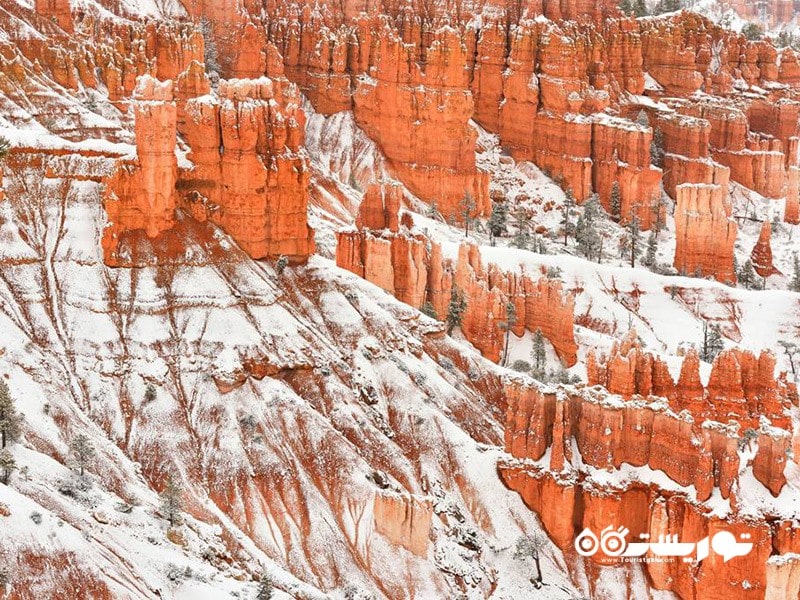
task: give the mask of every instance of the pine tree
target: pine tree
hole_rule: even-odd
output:
[[[650,267],[654,266],[656,262],[658,243],[656,235],[652,230],[648,238],[646,255],[645,258],[645,264]]]
[[[751,287],[755,282],[756,278],[756,274],[750,259],[748,259],[742,266],[738,275],[739,282],[744,285],[746,289],[751,289]]]
[[[501,324],[501,328],[505,330],[504,354],[503,361],[504,366],[507,362],[510,333],[517,320],[515,303],[508,301],[506,307],[507,314],[505,322]]]
[[[571,190],[567,189],[565,193],[565,199],[562,208],[562,217],[561,224],[563,228],[564,236],[564,246],[566,247],[568,243],[568,237],[573,231],[574,227],[571,221],[570,214],[575,202],[573,194]]]
[[[800,292],[800,259],[797,253],[794,253],[793,260],[793,276],[790,283],[790,290],[797,292]]]
[[[644,127],[649,127],[649,117],[646,111],[643,109],[637,114],[636,123]]]
[[[783,340],[779,340],[779,345],[782,346],[787,357],[792,373],[795,378],[797,377],[797,368],[795,362],[795,357],[800,355],[800,348],[797,344]]]
[[[533,236],[530,247],[531,251],[540,254],[547,254],[547,249],[544,240],[542,236],[537,234],[538,235]]]
[[[276,270],[279,275],[284,272],[289,263],[288,257],[284,255],[280,255],[276,262]]]
[[[663,167],[665,154],[663,132],[658,128],[654,128],[653,135],[650,146],[651,162],[654,166],[659,168]]]
[[[217,45],[214,36],[212,22],[205,17],[200,19],[200,30],[203,35],[204,41],[204,60],[206,73],[219,75],[220,68]]]
[[[7,484],[11,474],[16,468],[16,463],[14,457],[8,449],[0,450],[0,482]]]
[[[469,229],[473,219],[473,214],[476,208],[476,205],[470,193],[466,192],[464,197],[459,204],[459,214],[463,220],[465,231],[465,237],[469,238]]]
[[[259,581],[258,589],[257,591],[256,600],[272,600],[274,591],[272,577],[268,573],[263,573]]]
[[[665,221],[664,198],[661,196],[653,201],[650,207],[652,222],[652,229],[656,235],[659,235],[665,226]]]
[[[79,469],[80,476],[83,477],[85,472],[85,468],[95,455],[95,451],[88,437],[83,434],[78,434],[72,441],[70,444],[70,449],[76,464]]]
[[[426,301],[419,310],[427,316],[433,319],[437,319],[438,321],[438,316],[435,309],[433,305],[430,301]]]
[[[670,12],[675,12],[679,10],[684,6],[681,0],[659,0],[659,2],[654,6],[653,10],[653,14],[657,15]]]
[[[621,214],[621,195],[619,183],[615,180],[612,185],[610,196],[610,209],[612,218],[616,221],[619,221]]]
[[[584,210],[577,222],[575,229],[575,236],[579,251],[588,259],[592,259],[597,256],[602,242],[596,227],[596,223],[600,214],[600,208],[599,201],[595,193],[587,201],[584,206]]]
[[[451,335],[456,326],[461,326],[464,313],[468,304],[463,294],[455,285],[452,289],[450,302],[448,308],[448,312],[446,320],[447,326],[447,334]]]
[[[489,230],[492,245],[495,245],[495,238],[505,235],[507,232],[507,224],[508,208],[505,202],[498,202],[493,204],[492,211],[487,223]]]
[[[703,325],[703,341],[702,350],[700,354],[701,359],[707,362],[712,362],[715,357],[723,350],[724,344],[722,335],[718,325],[714,324],[710,324],[704,320]]]
[[[512,216],[514,223],[516,233],[511,243],[512,247],[523,249],[528,249],[531,242],[530,227],[530,217],[525,209],[519,209],[514,212]]]
[[[517,560],[533,559],[536,570],[536,576],[530,579],[537,589],[541,588],[543,584],[543,577],[540,562],[540,554],[546,547],[549,540],[546,536],[540,533],[529,536],[524,536],[518,539],[513,556]]]
[[[182,497],[183,493],[180,485],[170,473],[167,479],[166,485],[160,495],[162,516],[169,521],[171,527],[179,523],[181,519],[182,505]]]
[[[534,334],[531,355],[532,366],[531,371],[533,377],[540,380],[544,380],[545,376],[547,363],[546,358],[546,353],[544,341],[544,337],[540,329],[537,329]]]
[[[22,417],[17,413],[15,405],[8,386],[4,380],[0,379],[0,448],[6,448],[7,445],[17,440],[20,434]]]
[[[4,136],[0,136],[0,160],[4,160],[10,151],[11,147],[11,143],[9,139]]]
[[[155,387],[152,383],[148,383],[145,390],[144,398],[144,402],[149,403],[157,399],[157,391]]]
[[[635,17],[639,18],[648,16],[648,12],[645,0],[634,0],[633,11]]]
[[[742,35],[749,41],[758,41],[764,38],[764,30],[760,25],[756,23],[750,22],[743,27],[741,31]]]
[[[622,246],[623,252],[629,259],[631,268],[635,267],[635,261],[638,257],[640,253],[640,246],[641,238],[638,218],[633,216],[626,227],[626,232]]]
[[[626,15],[631,15],[633,12],[633,5],[631,0],[621,0],[619,3],[619,7],[622,12]]]

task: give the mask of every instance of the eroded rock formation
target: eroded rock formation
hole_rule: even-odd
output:
[[[338,265],[374,283],[404,302],[420,309],[427,301],[438,319],[446,320],[453,289],[463,295],[466,303],[461,326],[462,333],[486,357],[496,362],[502,358],[504,339],[504,324],[507,319],[508,303],[514,303],[516,318],[512,331],[520,337],[526,330],[533,332],[540,330],[551,343],[561,360],[569,367],[577,362],[577,347],[574,337],[574,301],[570,295],[564,293],[560,281],[543,277],[535,279],[530,274],[507,272],[492,264],[485,268],[478,246],[461,244],[456,261],[443,257],[440,244],[412,231],[413,221],[405,214],[399,227],[396,212],[401,200],[399,187],[381,184],[370,186],[364,195],[357,219],[358,228],[337,231],[336,261]]]
[[[506,449],[515,459],[500,464],[500,475],[509,487],[519,492],[528,506],[537,512],[553,541],[567,553],[572,555],[574,539],[585,527],[597,532],[608,526],[629,528],[632,540],[645,533],[653,540],[664,534],[677,534],[681,541],[697,542],[721,529],[749,534],[755,549],[737,563],[724,562],[720,556],[711,556],[699,564],[679,561],[647,563],[648,575],[656,589],[672,590],[682,597],[716,597],[740,588],[746,580],[754,598],[763,597],[769,580],[777,576],[766,564],[773,548],[782,554],[794,551],[784,534],[785,523],[777,516],[766,522],[747,521],[734,510],[724,518],[712,515],[703,505],[716,490],[735,507],[741,471],[748,472],[776,497],[785,484],[782,474],[788,446],[788,432],[765,425],[757,431],[758,447],[751,465],[740,465],[740,424],[734,421],[727,425],[709,420],[702,422],[669,409],[665,401],[647,397],[624,400],[597,388],[551,393],[513,382],[507,389]],[[658,480],[631,480],[609,485],[604,478],[594,478],[594,469],[615,473],[622,465],[659,470],[689,492],[676,492],[663,486]],[[599,551],[588,559],[598,564],[618,564],[621,558]],[[637,360],[637,349],[629,343],[626,356]],[[619,370],[619,361],[608,366]],[[580,461],[572,454],[579,451]],[[635,380],[633,372],[626,379]]]
[[[148,238],[153,239],[173,227],[175,221],[177,168],[177,161],[175,153],[176,137],[176,107],[172,97],[172,81],[160,82],[148,76],[144,76],[139,79],[134,96],[134,106],[137,158],[134,162],[120,166],[109,183],[104,202],[109,222],[103,237],[103,246],[106,263],[112,265],[118,264],[124,260],[120,255],[120,245],[129,233],[144,232]],[[129,246],[124,252],[129,255]]]
[[[695,184],[682,184],[677,187],[675,215],[676,235],[676,247],[674,265],[681,273],[715,277],[718,281],[731,282],[737,281],[733,263],[733,251],[737,229],[736,223],[730,218],[731,208],[726,198],[726,188],[719,185]]]

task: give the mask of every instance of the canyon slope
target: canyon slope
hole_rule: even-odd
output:
[[[800,430],[797,386],[800,304],[800,54],[766,40],[753,41],[689,10],[635,19],[609,1],[291,2],[236,0],[0,0],[0,374],[20,415],[18,435],[10,436],[0,470],[0,598],[252,598],[267,575],[276,598],[681,599],[800,597]],[[749,555],[692,562],[630,563],[608,553],[582,557],[573,544],[581,530],[626,527],[632,535],[675,535],[692,544],[725,529],[754,541]],[[525,536],[538,541],[538,561],[516,551]],[[163,502],[177,488],[177,517]]]

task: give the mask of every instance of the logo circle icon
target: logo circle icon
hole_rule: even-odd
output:
[[[619,556],[624,552],[627,545],[624,535],[616,531],[611,531],[603,533],[600,545],[603,552],[608,556]]]
[[[598,538],[589,528],[585,528],[576,538],[574,544],[575,549],[578,554],[585,557],[593,556],[597,551],[600,545]]]

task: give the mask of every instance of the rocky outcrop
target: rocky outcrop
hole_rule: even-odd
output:
[[[726,196],[726,189],[718,185],[694,184],[682,184],[677,187],[675,215],[676,235],[676,247],[674,265],[682,273],[716,277],[718,281],[735,282],[736,278],[733,266],[733,251],[737,229],[735,222],[730,218],[731,208]]]
[[[308,160],[302,147],[304,115],[291,91],[278,82],[263,78],[255,80],[220,81],[219,100],[206,96],[190,98],[183,104],[184,134],[192,150],[190,156],[195,166],[181,171],[181,187],[184,192],[184,203],[197,218],[211,220],[221,226],[254,258],[286,256],[291,262],[303,262],[314,251],[313,233],[307,223],[308,181],[309,175]],[[187,83],[189,73],[180,80]]]
[[[375,494],[373,511],[376,530],[394,543],[421,557],[426,558],[428,553],[429,537],[433,511],[430,501],[417,498],[412,495],[382,492]]]
[[[714,359],[707,387],[701,383],[699,368],[700,362],[696,350],[688,352],[683,362],[678,381],[674,382],[663,359],[643,350],[633,332],[621,342],[616,342],[608,356],[590,353],[587,362],[587,382],[589,386],[600,385],[610,392],[627,400],[651,396],[667,398],[670,409],[677,413],[687,410],[698,423],[708,419],[726,424],[731,418],[743,428],[758,429],[765,418],[774,426],[783,430],[791,429],[790,408],[797,403],[797,389],[782,377],[775,378],[775,357],[770,351],[763,351],[758,357],[750,352],[737,349],[724,350]]]
[[[176,138],[176,106],[172,98],[172,81],[160,82],[148,76],[144,76],[139,79],[135,93],[134,109],[137,157],[135,161],[121,165],[108,183],[104,203],[108,219],[102,243],[106,265],[117,265],[123,260],[120,254],[120,246],[129,233],[142,232],[151,239],[172,228],[175,222],[177,167],[175,152]],[[124,251],[129,258],[130,246]]]
[[[400,187],[382,184],[370,186],[364,195],[357,219],[357,229],[348,229],[337,232],[336,260],[338,265],[372,282],[404,302],[420,309],[428,301],[438,319],[445,321],[454,289],[463,295],[466,302],[460,332],[486,357],[496,362],[502,358],[504,331],[509,302],[514,305],[516,318],[512,330],[518,336],[539,330],[552,343],[557,354],[564,364],[571,366],[577,362],[577,345],[574,338],[574,301],[570,294],[565,294],[560,281],[541,277],[535,280],[529,274],[507,272],[492,264],[485,268],[478,246],[461,244],[456,261],[442,257],[441,245],[411,230],[414,222],[405,214],[399,227],[396,210],[400,203]]]
[[[57,23],[59,27],[68,33],[73,33],[73,22],[69,0],[35,0],[35,9],[36,13],[47,19]]]
[[[756,272],[762,277],[768,277],[775,274],[780,274],[780,271],[774,267],[771,243],[771,233],[772,229],[770,220],[764,220],[758,240],[751,253],[751,261]]]
[[[739,425],[706,421],[701,423],[684,414],[677,414],[652,397],[624,401],[597,387],[581,390],[566,389],[554,394],[513,382],[507,387],[506,450],[515,460],[500,461],[499,472],[507,486],[519,492],[526,504],[539,515],[550,537],[568,556],[575,556],[573,543],[585,527],[598,534],[607,526],[628,528],[628,543],[642,536],[655,540],[664,535],[677,535],[680,542],[696,542],[721,530],[748,535],[754,547],[747,555],[730,562],[713,552],[703,562],[657,561],[647,562],[647,574],[656,589],[670,590],[684,597],[721,597],[734,591],[740,598],[742,589],[752,590],[752,598],[762,598],[766,588],[791,585],[770,570],[767,561],[775,546],[778,552],[792,552],[794,547],[781,520],[748,521],[736,511],[740,472],[751,469],[739,462]],[[776,497],[786,482],[782,478],[789,433],[763,426],[757,434],[759,445],[752,463],[752,475]],[[658,470],[690,492],[675,491],[643,472],[641,479],[620,480],[617,476],[622,465]],[[721,497],[730,499],[733,510],[726,518],[717,517],[702,504],[718,489]],[[601,565],[620,564],[620,558],[601,550],[585,560]],[[633,356],[634,349],[629,339],[627,356]]]
[[[354,113],[356,120],[365,132],[378,143],[395,173],[414,194],[429,202],[435,202],[439,211],[448,218],[461,221],[466,210],[471,216],[488,215],[490,208],[488,193],[488,174],[479,172],[475,163],[475,145],[477,133],[469,123],[475,106],[468,90],[467,49],[456,29],[441,29],[427,50],[424,70],[416,61],[411,49],[389,29],[383,29],[373,40],[371,55],[374,59],[366,77],[358,77],[354,94]]]

